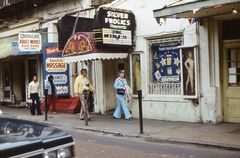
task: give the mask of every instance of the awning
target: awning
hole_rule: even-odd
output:
[[[128,54],[129,53],[91,53],[89,54],[85,54],[81,55],[73,56],[64,57],[64,61],[67,63],[82,61],[95,60],[101,60],[118,59],[122,59],[127,58]]]
[[[65,46],[62,55],[63,53],[63,57],[66,63],[68,63],[80,61],[99,60],[116,59],[122,59],[127,58],[128,54],[129,53],[113,51],[112,52],[108,50],[108,51],[101,50],[96,48],[95,45],[93,38],[93,32],[78,32],[69,38]]]
[[[13,37],[11,37],[0,39],[0,59],[3,58],[5,58],[11,55],[12,51],[11,41],[15,40],[15,36]]]
[[[196,1],[194,2],[177,5],[167,7],[167,6],[164,7],[160,9],[154,10],[154,17],[157,18],[199,18],[215,16],[221,15],[232,14],[234,9],[235,10],[240,11],[240,0],[207,0],[203,1]]]

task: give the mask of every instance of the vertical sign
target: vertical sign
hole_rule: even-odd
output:
[[[60,96],[70,96],[70,92],[69,73],[69,66],[66,62],[65,64],[63,57],[62,59],[62,51],[61,53],[58,49],[58,45],[55,43],[47,43],[43,45],[43,74],[44,80],[47,80],[49,75],[53,75],[55,84],[57,89],[57,95]]]

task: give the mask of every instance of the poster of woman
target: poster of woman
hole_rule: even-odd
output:
[[[195,96],[196,94],[196,66],[195,68],[196,62],[196,55],[193,47],[189,48],[182,48],[182,58],[183,78],[183,94],[186,96]]]

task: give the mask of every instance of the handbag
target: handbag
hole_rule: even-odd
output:
[[[117,94],[120,95],[125,95],[125,89],[117,89]],[[122,80],[119,80],[123,83],[124,87],[125,85]]]
[[[120,95],[124,95],[125,93],[125,89],[117,89],[117,94]]]

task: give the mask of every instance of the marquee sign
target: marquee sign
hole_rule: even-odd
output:
[[[96,47],[119,47],[132,48],[134,44],[133,41],[134,33],[136,25],[135,22],[135,17],[134,15],[131,11],[123,9],[104,7],[103,7],[99,9],[95,16],[94,26],[94,30]]]

